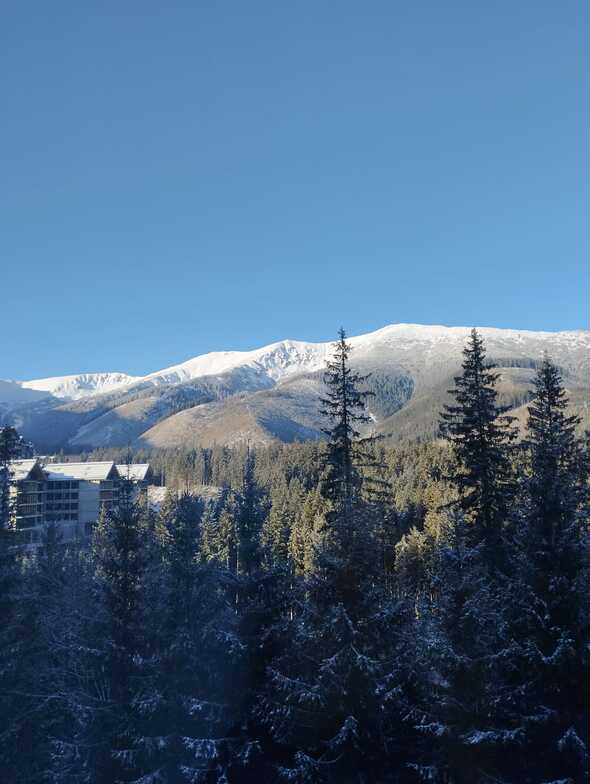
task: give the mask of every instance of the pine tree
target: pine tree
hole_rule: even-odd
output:
[[[28,450],[28,446],[24,440],[14,428],[9,426],[0,427],[0,547],[6,536],[5,532],[11,528],[12,508],[10,487],[11,477],[10,465],[11,461],[21,458]]]
[[[166,784],[203,780],[221,782],[233,765],[232,756],[238,751],[241,738],[236,730],[243,688],[239,676],[243,674],[243,647],[238,636],[238,618],[226,601],[226,575],[214,561],[207,562],[199,558],[200,525],[203,509],[199,499],[185,493],[163,510],[161,522],[161,559],[152,568],[145,587],[152,613],[152,641],[154,664],[149,682],[136,706],[141,729],[141,781],[157,781]]]
[[[420,639],[418,650],[424,662],[423,675],[418,687],[419,701],[423,716],[417,728],[425,741],[419,759],[424,767],[433,771],[433,781],[448,781],[454,784],[482,784],[489,781],[499,781],[496,761],[501,760],[502,750],[517,739],[509,728],[498,724],[497,706],[499,685],[498,662],[508,644],[503,604],[504,585],[499,577],[492,579],[482,552],[483,544],[472,545],[470,533],[471,524],[458,509],[447,513],[447,521],[441,534],[434,542],[425,536],[425,569],[418,573],[418,587],[422,596],[417,597],[416,630]]]
[[[290,542],[293,531],[296,525],[297,518],[305,497],[299,480],[293,479],[289,484],[283,483],[273,492],[270,511],[262,526],[261,541],[266,568],[293,568],[290,556]]]
[[[255,457],[253,452],[248,448],[242,467],[242,477],[239,490],[225,491],[219,502],[208,510],[204,523],[203,538],[203,553],[206,557],[215,559],[224,565],[232,574],[247,577],[254,574],[260,567],[262,562],[261,535],[268,508],[268,499],[266,494],[257,482],[255,475]]]
[[[289,554],[296,575],[302,576],[310,574],[313,568],[317,548],[326,528],[326,519],[330,504],[322,495],[318,487],[307,494],[294,521],[294,525],[289,537]]]
[[[261,562],[261,533],[268,507],[267,497],[258,484],[255,477],[255,454],[248,448],[244,466],[243,479],[240,492],[236,494],[234,511],[236,535],[236,574],[250,575],[260,568]]]
[[[256,714],[286,758],[279,774],[292,781],[325,781],[380,780],[387,765],[405,758],[405,742],[412,733],[411,725],[400,718],[412,712],[404,697],[400,653],[404,606],[387,598],[375,577],[380,555],[373,504],[363,491],[363,480],[372,462],[356,428],[366,421],[363,404],[366,395],[357,389],[363,378],[348,368],[348,348],[343,331],[335,348],[336,359],[329,362],[326,377],[328,393],[322,408],[332,426],[325,431],[328,438],[322,487],[326,523],[317,531],[317,498],[309,496],[306,525],[299,540],[291,539],[300,565],[309,572],[295,597],[296,612],[273,629],[275,653],[269,665],[269,680],[259,699]]]
[[[517,733],[520,741],[513,751],[509,772],[523,782],[570,777],[573,782],[590,778],[590,603],[590,551],[588,535],[588,474],[581,446],[574,435],[580,419],[567,413],[568,401],[558,369],[546,356],[535,378],[534,396],[529,407],[528,430],[524,446],[529,462],[520,525],[512,550],[512,585],[507,594],[513,645],[504,657],[504,684],[497,710],[503,721]]]
[[[144,509],[132,501],[133,485],[129,480],[120,482],[118,507],[101,513],[93,541],[93,557],[97,572],[97,586],[104,627],[104,640],[102,645],[103,669],[108,698],[106,705],[92,718],[101,725],[98,731],[101,741],[90,763],[97,782],[118,781],[134,781],[140,768],[139,764],[141,739],[135,706],[141,699],[148,680],[145,636],[147,631],[145,599],[143,589],[146,568],[145,549]]]
[[[440,435],[451,442],[458,466],[451,479],[458,491],[460,507],[472,523],[471,540],[473,544],[483,543],[488,564],[497,564],[501,557],[502,530],[508,519],[514,484],[512,472],[510,447],[516,436],[511,417],[505,416],[505,409],[498,405],[496,385],[499,376],[486,361],[484,343],[477,331],[473,329],[463,353],[462,374],[455,378],[455,388],[449,392],[455,397],[455,404],[445,406],[441,416]]]
[[[321,412],[328,422],[323,431],[327,438],[324,460],[323,493],[325,497],[340,504],[345,516],[359,496],[362,485],[362,469],[368,464],[372,463],[360,439],[360,427],[369,423],[370,419],[365,411],[366,400],[373,394],[360,388],[369,378],[351,370],[349,364],[350,346],[346,341],[346,332],[341,327],[338,339],[334,346],[334,357],[327,361],[324,382],[327,389],[327,396],[321,399]]]
[[[18,763],[22,724],[16,717],[22,713],[22,700],[18,692],[17,683],[19,679],[20,663],[19,658],[23,643],[22,601],[27,591],[27,580],[22,551],[18,551],[15,546],[13,497],[11,493],[11,461],[22,457],[25,444],[14,427],[0,427],[0,765],[6,776],[18,778]]]
[[[529,451],[531,467],[529,490],[532,507],[532,515],[540,538],[549,546],[555,543],[572,522],[586,495],[585,475],[581,470],[583,462],[580,444],[576,441],[576,429],[580,423],[579,417],[567,414],[568,400],[558,369],[546,355],[535,379],[535,393],[528,410],[527,437],[524,444]]]
[[[11,714],[13,732],[18,741],[18,774],[14,779],[24,783],[51,780],[53,751],[52,739],[61,729],[63,718],[63,700],[54,678],[55,668],[59,663],[60,652],[56,649],[55,642],[58,630],[63,621],[67,561],[66,552],[56,525],[51,523],[43,533],[39,547],[22,558],[22,571],[18,585],[21,592],[13,594],[15,614],[15,647],[11,650],[14,664],[11,677],[13,693],[16,697]]]
[[[486,781],[486,775],[495,776],[494,761],[498,746],[513,738],[509,731],[495,726],[494,702],[498,683],[497,663],[506,646],[503,596],[507,558],[507,526],[513,513],[514,483],[512,468],[512,443],[516,437],[511,419],[498,404],[496,386],[498,375],[486,361],[483,341],[473,329],[463,353],[462,374],[455,378],[454,405],[446,405],[441,415],[441,435],[450,441],[454,459],[448,479],[459,500],[446,503],[446,522],[443,516],[440,539],[424,537],[428,568],[419,578],[420,588],[430,594],[431,599],[422,609],[424,615],[419,625],[423,636],[423,650],[428,652],[431,676],[427,677],[422,704],[429,719],[424,722],[424,732],[437,738],[434,765],[440,772],[447,771],[456,784]]]

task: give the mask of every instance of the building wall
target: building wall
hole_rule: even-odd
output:
[[[13,524],[19,533],[19,538],[25,546],[39,543],[44,524],[50,522],[58,523],[63,542],[81,540],[88,537],[102,509],[107,510],[115,508],[119,500],[119,478],[97,481],[54,478],[50,480],[40,469],[34,479],[20,480],[11,484],[10,493],[13,511]],[[147,497],[146,482],[138,482],[134,488],[134,499]]]
[[[79,501],[78,522],[84,524],[94,522],[98,518],[100,506],[100,484],[98,483],[80,481],[79,486]]]
[[[45,522],[54,522],[59,523],[72,522],[76,522],[78,518],[79,488],[79,482],[75,480],[51,480],[46,483],[44,515]]]
[[[25,480],[12,485],[10,489],[10,503],[14,510],[15,526],[18,529],[32,527],[43,522],[44,498],[44,482]]]

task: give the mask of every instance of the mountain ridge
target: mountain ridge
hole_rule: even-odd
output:
[[[184,361],[141,376],[137,376],[118,371],[88,372],[21,381],[4,381],[37,391],[45,391],[57,397],[74,399],[144,382],[159,383],[175,383],[205,376],[218,374],[243,365],[251,366],[273,354],[285,358],[289,357],[289,348],[300,354],[302,359],[294,372],[300,372],[304,369],[319,369],[325,360],[333,341],[314,342],[285,339],[252,350],[242,351],[214,351],[194,356]],[[423,339],[438,340],[447,335],[464,339],[472,328],[463,326],[425,325],[410,323],[395,323],[361,335],[347,338],[353,348],[392,333],[406,331],[409,337],[413,334]],[[490,327],[476,327],[486,339],[486,335],[518,339],[523,336],[548,340],[559,338],[572,340],[584,336],[590,336],[590,330],[548,331]],[[277,372],[281,363],[269,367],[271,378],[278,380],[289,374]],[[75,388],[76,381],[80,389]]]
[[[209,352],[140,377],[121,373],[83,374],[18,382],[20,391],[37,396],[47,387],[42,399],[2,401],[2,390],[6,387],[12,395],[16,385],[0,386],[0,416],[20,428],[28,438],[48,449],[62,448],[70,450],[135,444],[153,448],[180,447],[190,444],[233,443],[247,439],[254,443],[321,437],[322,420],[318,412],[324,365],[334,341],[315,343],[285,339],[254,350]],[[368,407],[374,430],[393,439],[419,439],[433,437],[438,407],[447,401],[447,390],[460,366],[462,350],[471,328],[433,325],[393,324],[365,334],[347,338],[352,348],[351,363],[363,373],[372,374],[367,384],[374,394]],[[590,391],[590,330],[554,332],[478,327],[486,343],[488,355],[500,368],[500,392],[507,404],[516,408],[528,398],[535,367],[547,351],[563,370],[566,385],[576,392],[575,400],[585,418],[589,411]]]

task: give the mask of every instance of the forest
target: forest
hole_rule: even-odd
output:
[[[40,547],[25,550],[12,544],[9,461],[18,455],[21,441],[11,427],[0,430],[0,780],[9,784],[237,784],[582,784],[590,779],[590,435],[579,437],[559,369],[547,355],[538,364],[524,431],[498,402],[496,370],[487,361],[483,340],[474,329],[464,349],[462,370],[440,415],[440,436],[435,442],[386,446],[367,435],[366,378],[353,371],[343,330],[325,370],[325,440],[257,449],[217,447],[148,455],[169,491],[158,512],[135,500],[129,481],[122,482],[119,506],[101,515],[88,546],[64,545],[57,525],[47,526]]]

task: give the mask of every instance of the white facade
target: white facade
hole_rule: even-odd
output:
[[[14,503],[14,526],[24,544],[34,544],[38,542],[44,525],[51,523],[58,524],[64,541],[83,540],[88,536],[101,511],[115,508],[118,502],[119,486],[123,478],[113,461],[77,463],[49,463],[43,466],[38,459],[14,461],[11,465],[11,493]],[[138,487],[143,487],[152,473],[148,464],[136,465],[131,464],[127,472],[131,481],[139,482]],[[143,478],[134,481],[133,475]]]

